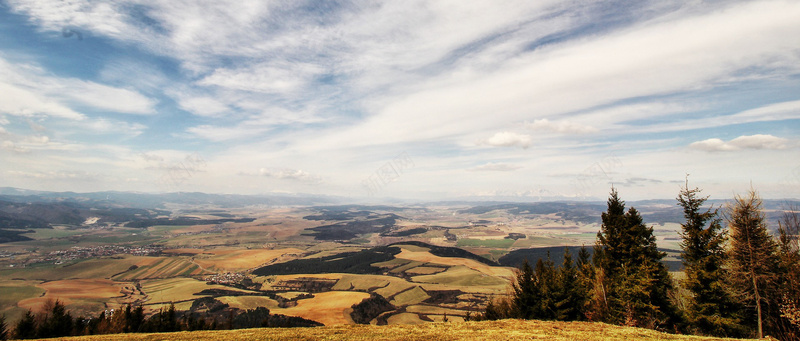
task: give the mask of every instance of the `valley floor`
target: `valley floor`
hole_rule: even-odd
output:
[[[128,334],[74,337],[63,340],[109,341],[136,340],[223,340],[229,341],[244,340],[431,340],[527,340],[536,339],[559,340],[624,340],[628,341],[641,340],[735,340],[730,339],[668,334],[646,329],[616,326],[602,323],[504,320],[494,321],[450,323],[430,323],[415,325],[372,326],[368,325],[346,325],[310,328],[282,328],[184,332],[152,334]]]

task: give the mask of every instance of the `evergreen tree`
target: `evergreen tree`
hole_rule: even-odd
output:
[[[602,214],[601,230],[598,234],[594,257],[600,272],[596,278],[592,310],[591,315],[612,323],[652,328],[656,328],[669,322],[674,324],[677,316],[673,306],[669,300],[669,292],[672,288],[672,282],[666,267],[660,261],[666,254],[658,251],[652,227],[646,226],[637,210],[632,207],[626,212],[624,202],[619,197],[617,190],[613,187],[607,205],[607,211]]]
[[[135,308],[131,309],[130,303],[126,309],[126,328],[127,332],[139,332],[145,320],[144,311],[143,313],[143,308],[140,304]]]
[[[533,270],[527,260],[517,270],[516,280],[512,285],[513,296],[511,300],[511,317],[525,319],[532,319],[540,315],[541,311],[541,296],[542,294]]]
[[[527,259],[517,271],[515,280],[511,285],[511,293],[509,297],[489,302],[484,313],[477,319],[497,320],[495,319],[512,318],[548,320],[577,320],[583,317],[582,311],[587,290],[581,289],[582,285],[578,269],[573,262],[568,249],[566,249],[562,267],[556,268],[548,253],[547,260],[539,259],[533,269]],[[585,249],[580,267],[587,265],[588,260]]]
[[[158,332],[172,332],[180,330],[180,326],[178,322],[177,314],[173,303],[172,302],[166,310],[162,308],[160,311],[158,323],[159,328]]]
[[[581,311],[583,304],[583,295],[580,289],[581,284],[579,278],[578,270],[572,261],[572,257],[568,247],[565,247],[564,256],[562,265],[557,274],[557,283],[558,283],[555,302],[555,319],[563,321],[573,321],[581,319]]]
[[[701,189],[688,189],[688,181],[677,198],[678,205],[682,207],[686,221],[682,225],[681,237],[682,259],[685,269],[686,278],[683,285],[692,294],[688,299],[686,313],[694,333],[707,334],[719,336],[742,336],[741,320],[737,313],[740,307],[726,286],[727,272],[724,266],[726,259],[724,245],[727,236],[720,223],[717,210],[701,209],[708,197],[699,196]]]
[[[780,316],[777,316],[779,333],[782,339],[800,339],[800,215],[798,208],[790,206],[784,211],[784,215],[779,223],[779,237],[778,241],[779,251],[779,276],[778,280],[779,288],[775,300],[779,306]]]
[[[546,261],[541,259],[537,260],[534,277],[537,288],[540,293],[539,306],[535,308],[534,316],[528,317],[530,319],[553,320],[557,319],[557,306],[558,296],[560,289],[556,270],[548,252]]]
[[[37,327],[34,315],[31,310],[28,310],[24,316],[17,323],[15,327],[15,334],[14,338],[19,339],[31,339],[36,338],[36,331]]]
[[[592,301],[592,287],[593,289],[596,273],[595,268],[592,262],[592,258],[589,252],[585,246],[582,246],[578,254],[577,266],[578,268],[578,283],[577,292],[579,303],[578,308],[580,312],[580,319],[589,318],[586,314],[592,310],[590,305]]]
[[[50,338],[55,337],[68,336],[72,333],[73,327],[73,320],[70,314],[66,311],[66,307],[60,301],[56,300],[49,311],[45,311],[46,316],[42,323],[39,326],[37,330],[37,337],[42,338]]]
[[[734,284],[741,292],[752,308],[749,311],[751,318],[757,321],[756,329],[758,338],[762,338],[764,329],[764,319],[768,314],[765,310],[769,295],[769,288],[775,284],[776,279],[776,273],[779,263],[777,255],[777,245],[768,232],[762,205],[762,201],[755,191],[751,189],[745,197],[737,195],[733,204],[729,205],[726,218],[730,231],[730,240],[731,244],[729,255],[731,261],[732,279]]]
[[[169,308],[161,307],[157,313],[153,315],[143,323],[141,330],[144,332],[170,332],[179,331],[180,327],[175,309],[174,304],[170,304]],[[233,311],[231,311],[230,317],[232,322],[233,316]]]

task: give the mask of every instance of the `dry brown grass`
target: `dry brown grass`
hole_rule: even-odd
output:
[[[493,267],[476,261],[471,259],[448,257],[442,257],[436,256],[427,252],[416,252],[405,249],[401,250],[403,251],[395,256],[397,258],[429,263],[453,266],[463,266],[480,272],[489,275],[509,278],[513,278],[513,270],[509,268],[499,267]]]
[[[274,300],[267,297],[257,296],[224,296],[216,298],[223,303],[227,304],[234,308],[245,309],[255,309],[259,307],[265,307],[271,310],[278,308],[278,302]]]
[[[207,273],[196,264],[194,264],[184,257],[143,257],[136,264],[138,268],[124,272],[114,277],[117,280],[132,280],[168,278],[201,275]]]
[[[111,298],[124,296],[122,292],[126,284],[104,279],[77,279],[40,283],[38,287],[45,290],[45,294],[39,297],[22,300],[17,303],[19,307],[36,311],[48,300],[59,300],[67,306],[76,301],[91,300],[110,300]]]
[[[265,249],[245,250],[211,250],[206,252],[214,255],[207,257],[199,256],[195,258],[194,262],[204,268],[222,271],[236,271],[250,269],[254,268],[278,259],[282,256],[288,254],[298,254],[304,251],[290,247],[286,249],[266,250]]]
[[[270,311],[275,314],[282,314],[290,316],[296,316],[316,321],[328,325],[352,324],[353,322],[349,315],[351,306],[360,302],[365,298],[371,296],[367,293],[359,292],[335,291],[319,293],[314,294],[315,298],[298,300],[297,306],[283,309],[277,308]]]
[[[333,326],[315,328],[261,329],[252,329],[228,331],[210,331],[152,334],[133,334],[78,337],[68,340],[106,341],[137,340],[219,340],[233,341],[244,340],[420,340],[488,340],[492,341],[509,340],[530,340],[534,339],[553,340],[572,340],[601,341],[620,340],[632,341],[641,340],[732,340],[728,339],[667,334],[645,329],[617,326],[600,323],[504,320],[496,321],[449,323],[428,323],[416,325],[374,326],[355,325]]]
[[[146,304],[168,304],[172,302],[179,302],[190,301],[202,297],[195,294],[207,289],[217,289],[233,291],[249,292],[250,291],[214,284],[207,284],[206,282],[190,278],[172,278],[168,279],[146,280],[141,282],[143,291],[149,296]]]

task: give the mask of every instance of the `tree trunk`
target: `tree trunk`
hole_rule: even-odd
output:
[[[761,298],[759,292],[756,278],[754,273],[752,277],[756,303],[757,316],[758,330],[758,337],[759,339],[763,338],[762,318],[761,303]]]

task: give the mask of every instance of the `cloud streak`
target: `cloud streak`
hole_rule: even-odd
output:
[[[279,168],[260,168],[255,175],[282,180],[286,180],[297,181],[312,184],[319,184],[323,182],[322,177],[310,173],[299,169]]]
[[[504,163],[489,163],[481,165],[468,169],[470,171],[491,171],[508,172],[517,170],[523,167],[521,166]]]
[[[597,132],[599,129],[590,126],[569,121],[552,122],[547,119],[538,119],[531,123],[527,123],[526,127],[535,131],[541,131],[565,134],[585,134]]]

